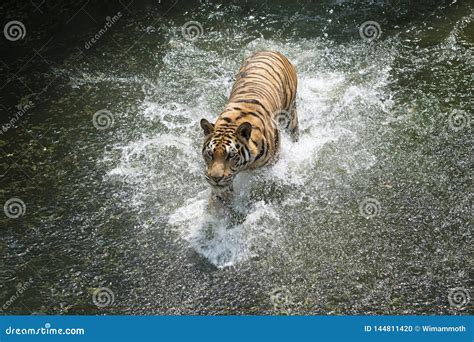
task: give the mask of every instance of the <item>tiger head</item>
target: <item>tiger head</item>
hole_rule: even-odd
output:
[[[202,154],[207,167],[205,176],[209,184],[215,188],[223,190],[230,187],[235,176],[241,170],[251,161],[251,155],[249,147],[249,141],[252,130],[252,125],[247,122],[242,123],[234,131],[228,127],[217,127],[206,119],[202,119],[200,125],[203,130],[205,135],[205,139],[202,151]]]

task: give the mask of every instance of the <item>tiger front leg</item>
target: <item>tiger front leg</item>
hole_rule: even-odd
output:
[[[222,190],[220,189],[212,189],[211,192],[208,203],[208,208],[212,211],[216,212],[220,212],[224,210],[231,205],[233,197],[233,190],[232,186]]]
[[[230,186],[226,188],[221,190],[222,189],[212,189],[211,196],[212,197],[223,202],[228,202],[232,200],[233,196],[233,188],[234,187]]]

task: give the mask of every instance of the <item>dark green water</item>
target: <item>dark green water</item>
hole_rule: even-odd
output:
[[[461,288],[472,296],[472,85],[474,37],[473,6],[467,1],[357,1],[282,1],[188,2],[163,0],[129,4],[128,8],[107,2],[96,6],[78,3],[21,7],[13,1],[0,6],[6,20],[20,20],[26,27],[25,39],[13,41],[2,38],[0,68],[4,84],[0,96],[1,126],[19,118],[0,134],[0,205],[14,198],[20,205],[20,217],[5,209],[0,216],[0,307],[4,314],[460,314],[472,313],[472,305],[453,306],[449,301],[449,289]],[[284,135],[280,160],[272,167],[241,175],[236,181],[233,217],[221,217],[206,210],[208,190],[200,154],[202,135],[198,122],[203,117],[214,119],[223,108],[235,74],[246,55],[265,48],[281,51],[297,66],[299,81],[298,98],[301,138],[297,144]],[[380,30],[373,41],[359,32],[360,25],[375,20]],[[183,34],[182,26],[191,21],[197,21],[203,29],[194,40]],[[108,17],[116,20],[106,32],[100,33]]]

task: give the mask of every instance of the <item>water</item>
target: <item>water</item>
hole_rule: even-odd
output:
[[[0,297],[4,313],[35,314],[436,314],[472,313],[472,306],[450,306],[447,292],[454,287],[472,288],[472,255],[471,222],[472,206],[471,157],[473,9],[467,1],[446,2],[426,1],[413,6],[401,1],[353,4],[345,1],[320,3],[248,2],[223,5],[208,3],[130,5],[129,10],[111,5],[88,9],[96,25],[81,11],[51,43],[19,73],[20,80],[11,76],[28,60],[19,53],[41,45],[54,33],[32,33],[24,43],[6,47],[3,71],[11,81],[2,92],[3,122],[8,122],[20,104],[33,103],[16,125],[0,136],[3,202],[16,197],[25,203],[24,215],[15,219],[2,215]],[[297,66],[299,81],[297,104],[301,137],[295,144],[284,134],[280,159],[276,165],[237,176],[231,212],[211,212],[206,206],[209,193],[200,152],[203,137],[198,122],[203,117],[213,120],[225,104],[235,74],[246,55],[265,49],[279,50]],[[379,23],[382,34],[372,42],[359,35],[359,25],[369,19]],[[119,9],[123,15],[89,50],[83,46]],[[183,38],[181,27],[190,20],[201,23],[204,33],[192,42]],[[66,6],[64,17],[69,18],[75,11]],[[26,290],[12,300],[19,288]],[[104,121],[92,119],[96,112]]]

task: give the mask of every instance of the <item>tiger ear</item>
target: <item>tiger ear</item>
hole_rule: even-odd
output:
[[[214,124],[211,123],[207,120],[203,118],[202,120],[201,118],[200,125],[203,130],[206,136],[212,133],[214,129]]]
[[[252,125],[248,122],[244,122],[238,127],[236,132],[237,136],[245,141],[249,140],[251,135],[252,127]]]

